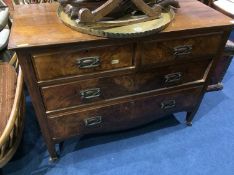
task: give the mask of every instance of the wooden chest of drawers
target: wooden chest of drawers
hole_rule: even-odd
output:
[[[100,38],[79,33],[70,29],[61,23],[56,15],[57,4],[50,4],[23,6],[16,7],[13,26],[9,44],[9,48],[16,51],[25,77],[25,81],[31,96],[38,120],[50,154],[54,160],[57,156],[54,145],[67,138],[77,135],[81,136],[85,134],[116,131],[130,128],[147,123],[172,113],[183,111],[187,112],[186,122],[190,125],[206,90],[212,73],[220,56],[232,27],[230,19],[202,4],[196,1],[179,0],[182,8],[178,10],[176,18],[170,26],[163,32],[143,38],[123,39],[114,39]]]

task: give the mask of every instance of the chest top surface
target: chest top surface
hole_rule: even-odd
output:
[[[9,41],[8,49],[27,48],[37,46],[57,45],[61,44],[83,42],[106,40],[106,38],[98,37],[80,33],[71,29],[63,24],[57,16],[57,9],[59,4],[55,3],[51,4],[45,3],[46,4],[26,5],[20,5],[15,7],[14,20]],[[167,33],[195,29],[220,27],[224,26],[229,27],[233,25],[231,19],[203,4],[195,0],[179,0],[181,8],[178,10],[174,21],[163,31],[160,33]]]

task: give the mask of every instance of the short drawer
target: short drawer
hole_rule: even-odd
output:
[[[76,135],[82,135],[92,133],[104,132],[121,130],[126,129],[150,122],[156,119],[164,116],[171,113],[185,111],[189,112],[194,108],[202,91],[202,87],[197,87],[199,88],[194,88],[177,91],[165,94],[156,95],[152,94],[150,96],[131,101],[99,107],[88,109],[81,111],[76,111],[72,113],[63,115],[56,116],[48,118],[49,127],[51,131],[54,138],[59,139],[68,137]]]
[[[165,67],[161,67],[147,72],[141,72],[134,74],[130,74],[118,76],[110,77],[105,77],[69,83],[60,85],[45,87],[42,88],[42,94],[47,111],[59,110],[59,109],[72,107],[105,100],[112,99],[146,91],[148,91],[182,84],[199,80],[202,80],[210,62],[211,61],[207,59],[201,62],[192,62],[188,64],[177,65],[173,65]]]
[[[32,58],[37,77],[39,81],[42,81],[61,78],[71,76],[81,75],[103,71],[112,70],[120,68],[128,67],[133,65],[133,51],[134,53],[133,45],[123,45],[119,46],[110,46],[86,49],[84,50],[78,50],[63,52],[45,54],[37,55],[33,55]]]
[[[157,63],[162,63],[179,60],[186,59],[191,59],[197,57],[202,57],[206,56],[209,57],[215,54],[216,54],[217,51],[220,44],[221,39],[221,35],[209,35],[207,36],[201,36],[189,38],[161,41],[160,42],[152,41],[144,42],[142,45],[142,65],[151,65]]]

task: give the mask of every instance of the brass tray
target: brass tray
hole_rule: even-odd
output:
[[[104,21],[93,23],[88,24],[80,23],[76,20],[71,20],[71,18],[63,11],[61,6],[58,7],[57,14],[58,16],[64,24],[71,28],[80,32],[83,33],[97,36],[113,38],[128,38],[146,36],[151,34],[156,33],[164,29],[171,23],[175,16],[175,12],[173,8],[171,7],[166,10],[164,10],[161,14],[160,18],[156,19],[151,19],[148,17],[144,15],[138,16],[126,16],[120,19],[119,19],[112,21]],[[124,21],[129,21],[125,24],[127,25],[119,26],[117,25],[120,24],[124,24]],[[138,23],[135,23],[137,19]]]

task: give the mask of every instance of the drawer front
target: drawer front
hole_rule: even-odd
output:
[[[61,78],[69,76],[81,75],[91,73],[110,70],[120,68],[128,67],[133,65],[133,51],[134,53],[133,45],[124,45],[120,46],[110,46],[95,48],[88,49],[76,51],[58,52],[59,53],[40,55],[33,55],[32,57],[34,65],[38,80],[41,81]]]
[[[197,57],[209,56],[214,55],[217,51],[221,40],[221,36],[219,35],[212,35],[208,36],[201,36],[192,38],[188,38],[175,40],[170,40],[158,42],[154,41],[146,42],[142,44],[142,65],[151,65],[157,63],[162,63],[179,60],[184,59],[189,59]]]
[[[185,111],[191,111],[196,104],[203,88],[198,87],[169,93],[168,94],[154,95],[153,94],[149,97],[145,97],[137,100],[106,106],[99,107],[85,110],[86,111],[75,112],[71,114],[63,115],[55,117],[48,118],[49,124],[53,137],[58,139],[76,135],[81,135],[91,133],[105,132],[112,131],[127,129],[133,127],[149,122],[155,119],[160,118],[168,114],[176,112]]]
[[[110,77],[106,77],[75,82],[62,85],[46,87],[42,88],[42,93],[47,111],[57,110],[63,108],[72,107],[100,101],[133,94],[136,93],[147,91],[178,85],[203,79],[206,70],[210,62],[211,61],[207,59],[202,62],[193,62],[189,64],[185,64],[174,66],[161,67],[149,72],[144,72],[133,74],[129,74],[120,76]]]

